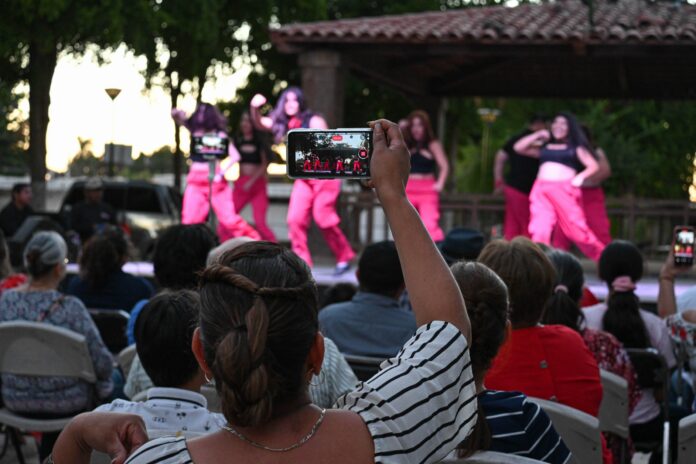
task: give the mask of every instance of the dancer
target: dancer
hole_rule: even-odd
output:
[[[204,223],[209,213],[209,204],[211,202],[219,223],[218,234],[221,241],[240,236],[247,236],[254,239],[260,239],[258,232],[254,229],[236,213],[232,200],[232,194],[219,166],[219,162],[215,160],[215,171],[212,186],[212,199],[208,197],[210,192],[209,177],[209,162],[201,156],[196,154],[192,150],[190,156],[192,162],[187,178],[183,201],[182,214],[182,224],[189,224]],[[190,132],[192,137],[212,133],[226,136],[226,130],[227,122],[223,115],[212,105],[207,103],[200,103],[193,114],[187,119],[184,111],[175,108],[170,112],[176,124],[186,127]]]
[[[519,235],[529,237],[528,227],[529,223],[529,195],[537,175],[540,160],[517,153],[514,149],[515,143],[523,137],[540,130],[546,129],[546,122],[543,116],[536,114],[529,119],[527,128],[522,132],[514,136],[507,141],[502,149],[497,152],[494,165],[494,182],[495,188],[494,193],[504,193],[505,202],[504,239],[510,240]],[[510,169],[504,174],[506,163]]]
[[[406,138],[411,154],[411,172],[406,189],[407,196],[420,215],[433,240],[437,242],[444,240],[444,234],[439,225],[440,212],[439,201],[439,194],[443,189],[449,173],[449,165],[444,151],[441,144],[435,137],[428,114],[421,110],[415,110],[408,117],[408,129]],[[438,171],[437,178],[435,174],[436,166]]]
[[[349,270],[351,260],[356,256],[347,239],[339,227],[340,219],[336,211],[336,202],[341,190],[341,179],[297,179],[294,183],[290,199],[287,219],[292,250],[311,266],[312,260],[307,241],[307,234],[312,216],[335,257],[337,262],[334,274],[339,275]],[[282,93],[273,111],[267,116],[261,116],[259,108],[266,103],[266,98],[258,93],[251,101],[251,110],[252,120],[257,128],[267,130],[272,132],[276,142],[281,142],[289,129],[303,128],[326,129],[327,125],[324,119],[306,108],[302,91],[297,87],[290,87]]]
[[[540,165],[537,177],[530,195],[530,217],[529,232],[533,241],[550,245],[554,227],[558,226],[570,240],[576,243],[582,252],[594,261],[598,260],[605,244],[600,241],[587,224],[584,212],[582,208],[580,187],[586,179],[597,173],[599,167],[591,148],[575,117],[571,113],[562,112],[557,115],[553,121],[550,132],[544,128],[524,137],[514,144],[515,151],[521,154],[539,158]]]
[[[583,183],[581,188],[582,200],[582,205],[586,218],[587,224],[601,242],[607,244],[611,242],[610,223],[606,210],[604,190],[601,185],[603,181],[610,177],[611,173],[611,168],[609,162],[603,149],[595,145],[591,132],[587,126],[582,125],[583,131],[589,142],[598,161],[599,169],[595,174],[587,178]],[[570,241],[557,226],[553,234],[553,247],[567,251],[570,247]]]
[[[337,174],[341,173],[341,175],[344,171],[344,166],[343,162],[339,157],[336,162],[336,172]]]
[[[251,202],[255,226],[263,240],[276,242],[277,240],[273,232],[268,225],[266,219],[269,203],[267,188],[267,169],[269,162],[269,147],[262,142],[260,135],[255,132],[249,113],[244,112],[240,120],[239,133],[235,139],[232,149],[237,149],[239,153],[240,176],[234,184],[233,195],[233,203],[238,213],[242,211],[247,204]]]

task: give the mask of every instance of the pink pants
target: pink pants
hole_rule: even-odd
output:
[[[255,239],[260,239],[260,235],[242,218],[236,212],[232,200],[232,196],[228,182],[224,180],[214,181],[212,189],[212,205],[219,223],[218,232],[220,240],[224,241],[234,237],[245,236]],[[184,194],[182,210],[182,224],[188,224],[205,223],[209,212],[209,198],[208,165],[197,166],[204,163],[193,163],[187,177],[187,184]]]
[[[433,241],[440,241],[444,240],[444,234],[439,225],[440,212],[439,201],[439,193],[434,188],[435,184],[435,180],[430,178],[414,178],[410,177],[406,187],[406,193],[409,200],[417,210],[423,222]]]
[[[554,227],[558,226],[569,239],[576,243],[579,249],[592,260],[597,261],[605,245],[594,234],[587,224],[582,206],[581,194],[580,189],[572,186],[569,181],[547,181],[536,179],[530,195],[530,216],[529,233],[533,241],[551,245],[551,239]]]
[[[587,224],[592,231],[602,243],[607,244],[611,242],[610,227],[610,222],[606,210],[604,193],[602,187],[584,187],[581,189],[582,197],[582,206],[584,211]],[[565,250],[570,249],[570,242],[563,232],[557,227],[554,231],[552,241],[554,248]]]
[[[345,236],[339,227],[340,219],[336,211],[336,202],[341,190],[341,181],[337,179],[331,180],[311,180],[302,179],[295,180],[290,198],[287,219],[292,250],[311,266],[313,265],[307,241],[307,234],[312,216],[319,229],[338,262],[347,262],[354,258],[355,254]]]
[[[262,239],[268,241],[277,242],[275,235],[266,222],[266,217],[269,204],[267,189],[267,180],[265,176],[259,177],[248,190],[244,190],[243,186],[249,181],[251,177],[242,175],[234,184],[233,195],[233,202],[237,212],[241,212],[248,203],[251,203],[253,211],[254,224]]]
[[[529,237],[530,204],[529,195],[509,186],[504,187],[505,204],[504,237],[507,240],[511,240],[518,235]]]

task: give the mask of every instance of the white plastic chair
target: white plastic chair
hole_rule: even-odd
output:
[[[84,335],[45,323],[15,321],[0,323],[0,373],[31,376],[53,377],[57,376],[78,378],[94,384],[97,379]],[[24,464],[25,460],[18,442],[20,430],[35,432],[57,432],[62,430],[72,418],[46,419],[27,418],[3,408],[0,411],[0,423],[15,431],[11,435],[19,463]]]
[[[121,350],[117,356],[118,363],[123,373],[125,378],[127,378],[134,359],[137,353],[135,345],[131,345]]]
[[[515,455],[489,451],[481,451],[465,459],[447,460],[441,462],[444,464],[536,464],[544,462],[533,459]]]
[[[678,464],[692,464],[696,456],[696,414],[693,414],[684,418],[679,421],[678,444]]]
[[[537,403],[546,412],[555,428],[571,452],[575,461],[579,464],[593,464],[602,462],[602,450],[599,425],[598,419],[584,412],[556,402],[537,398],[529,397],[530,401]]]
[[[600,369],[600,374],[603,391],[603,395],[599,413],[599,421],[600,431],[612,433],[622,439],[620,463],[624,462],[628,452],[629,422],[629,411],[628,382],[622,377],[607,371]]]

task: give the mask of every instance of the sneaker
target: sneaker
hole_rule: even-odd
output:
[[[345,273],[350,270],[351,266],[350,262],[341,262],[336,265],[336,266],[333,273],[333,276],[339,276]]]

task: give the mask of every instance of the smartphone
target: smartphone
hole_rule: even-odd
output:
[[[290,178],[299,179],[330,179],[334,178],[365,179],[370,179],[370,161],[373,149],[372,130],[368,128],[316,130],[312,129],[297,129],[289,131],[287,135],[287,173]]]
[[[692,266],[694,261],[694,247],[696,235],[693,227],[687,226],[676,226],[674,233],[673,248],[674,262],[676,266]]]
[[[207,160],[220,160],[226,158],[228,155],[229,140],[227,136],[216,134],[205,134],[203,135],[191,137],[191,154],[192,154]]]

